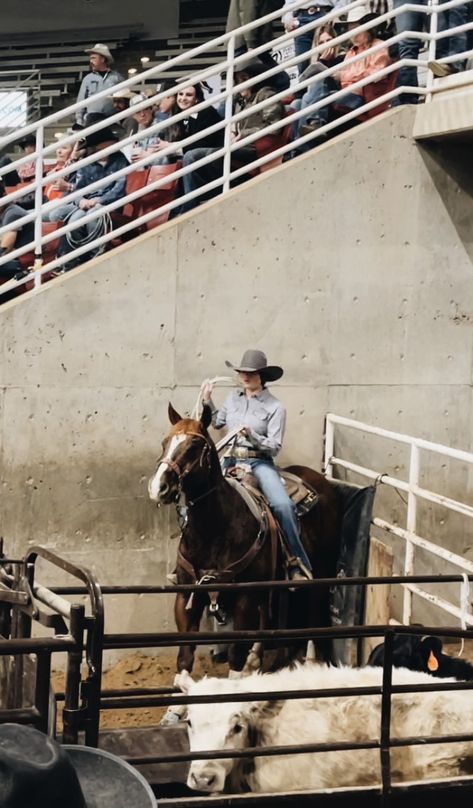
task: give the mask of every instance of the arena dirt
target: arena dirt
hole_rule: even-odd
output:
[[[175,675],[175,654],[161,655],[157,658],[139,654],[135,654],[120,661],[110,669],[104,673],[102,686],[103,690],[112,689],[146,687],[162,687],[171,686]],[[164,708],[143,708],[135,710],[103,710],[101,716],[100,729],[106,729],[155,725],[159,722],[165,710]],[[215,664],[205,652],[197,652],[193,673],[198,678],[206,674],[214,676],[226,676],[228,672],[228,664]],[[64,672],[53,672],[52,679],[54,690],[59,692],[64,690]],[[62,724],[59,710],[58,723]]]

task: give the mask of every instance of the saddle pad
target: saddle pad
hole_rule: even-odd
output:
[[[225,479],[240,495],[256,520],[257,520],[260,525],[262,521],[262,515],[261,510],[257,502],[242,482],[232,476],[227,475]]]

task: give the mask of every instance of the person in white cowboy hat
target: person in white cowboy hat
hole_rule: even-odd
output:
[[[98,43],[94,46],[84,51],[89,54],[90,73],[85,76],[82,82],[77,99],[78,102],[90,98],[90,103],[76,111],[76,121],[82,125],[86,125],[86,114],[91,113],[99,113],[107,116],[113,114],[114,110],[111,97],[107,97],[94,101],[93,96],[106,89],[110,89],[124,80],[120,73],[111,69],[114,59],[107,45],[103,43]]]
[[[291,552],[292,558],[289,565],[289,573],[292,580],[311,579],[312,575],[311,563],[301,541],[295,508],[286,491],[274,462],[282,446],[286,421],[286,408],[266,387],[268,382],[277,381],[283,374],[283,368],[268,364],[266,356],[261,350],[250,349],[245,351],[238,367],[226,360],[226,365],[236,371],[241,388],[230,393],[222,407],[217,408],[212,400],[212,384],[206,384],[203,390],[203,402],[212,408],[212,424],[217,430],[225,427],[230,431],[240,428],[240,434],[223,462],[225,469],[235,465],[239,459],[250,467],[282,528]]]
[[[353,57],[377,45],[384,44],[377,36],[376,25],[364,31],[353,33],[351,37],[351,46],[347,52],[338,73],[324,77],[310,85],[302,100],[301,110],[327,98],[342,88],[347,90],[362,80],[391,64],[391,58],[387,47],[367,55],[355,62],[349,63]],[[356,87],[351,91],[345,93],[336,103],[336,110],[331,104],[327,104],[300,117],[297,135],[305,135],[322,127],[334,117],[363,106],[367,101],[386,93],[386,81],[393,80],[388,77],[387,79],[375,80],[371,83],[362,87]],[[377,19],[375,15],[365,6],[359,6],[348,11],[347,22],[349,31]],[[387,108],[385,104],[376,108],[378,113]]]
[[[34,728],[11,723],[0,724],[0,808],[87,808],[157,808],[157,801],[149,784],[137,770],[117,756],[105,751],[83,746],[61,745],[53,739]]]

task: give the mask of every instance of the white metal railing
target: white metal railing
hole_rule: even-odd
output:
[[[401,575],[414,575],[415,551],[418,548],[457,567],[464,573],[473,574],[473,562],[417,534],[417,506],[419,500],[431,502],[473,520],[473,506],[426,489],[420,486],[421,458],[422,451],[460,461],[473,466],[473,453],[456,449],[422,439],[376,427],[351,419],[329,413],[326,417],[324,469],[327,476],[333,476],[334,468],[345,469],[375,482],[407,493],[407,511],[405,528],[375,516],[371,523],[384,531],[403,540],[405,544],[405,553]],[[404,480],[392,476],[363,466],[336,455],[335,440],[336,427],[353,429],[365,435],[371,435],[390,440],[410,448],[408,479]],[[403,607],[402,622],[407,625],[411,623],[413,594],[427,601],[460,620],[464,626],[473,626],[473,615],[468,596],[461,607],[414,584],[407,583],[403,585]]]
[[[240,91],[322,52],[327,45],[320,45],[298,56],[291,57],[260,75],[237,85],[234,80],[235,70],[251,57],[295,39],[299,36],[337,19],[340,15],[365,4],[362,0],[339,6],[310,24],[299,27],[245,54],[235,56],[235,37],[280,16],[279,10],[254,22],[183,53],[119,84],[113,89],[141,87],[143,80],[159,77],[161,81],[168,71],[220,45],[226,47],[221,63],[198,71],[183,82],[182,86],[198,83],[217,73],[225,74],[225,89],[193,107],[195,113],[217,104],[225,104],[225,117],[214,125],[167,147],[159,153],[163,157],[174,155],[177,148],[188,147],[206,135],[221,131],[223,144],[211,153],[173,173],[172,178],[178,179],[217,160],[221,160],[222,168],[217,178],[200,187],[124,224],[67,254],[67,260],[75,259],[124,234],[211,191],[228,192],[232,181],[311,142],[314,138],[408,93],[430,99],[435,90],[430,79],[426,87],[398,87],[352,111],[344,114],[313,132],[286,143],[273,151],[239,168],[232,168],[232,154],[268,134],[274,134],[305,116],[343,99],[344,95],[385,77],[404,66],[422,66],[421,60],[400,59],[360,81],[300,110],[292,111],[284,119],[232,143],[232,129],[249,115],[287,97],[288,91],[284,90],[238,113],[233,113],[233,97]],[[52,156],[57,146],[74,143],[78,135],[66,135],[48,146],[44,146],[44,129],[88,105],[86,99],[22,129],[21,136],[35,132],[36,142],[35,154],[20,158],[0,171],[0,177],[36,157],[36,176],[33,183],[10,194],[0,204],[21,201],[25,194],[35,194],[35,207],[15,223],[15,227],[34,222],[34,239],[0,258],[0,269],[7,262],[34,251],[35,259],[33,272],[19,281],[10,281],[0,286],[0,303],[3,293],[34,278],[35,287],[40,286],[42,273],[59,267],[66,258],[60,257],[43,266],[42,255],[44,246],[88,223],[97,220],[105,213],[111,213],[169,183],[169,176],[163,177],[107,205],[99,206],[75,223],[68,222],[54,232],[42,235],[42,220],[64,204],[75,200],[135,171],[153,164],[157,154],[146,156],[111,175],[49,202],[42,201],[44,186],[110,155],[144,137],[162,132],[170,125],[188,117],[188,111],[182,111],[168,120],[155,123],[141,132],[80,160],[74,164],[43,176],[43,161]],[[343,46],[356,33],[366,31],[393,20],[406,10],[419,11],[430,17],[430,30],[422,32],[403,31],[344,61],[344,67],[408,38],[415,38],[429,47],[429,58],[434,58],[436,42],[447,35],[473,29],[473,22],[445,31],[437,32],[437,13],[465,4],[464,0],[450,0],[439,7],[436,2],[429,6],[407,3],[336,37],[330,45]],[[131,113],[125,110],[83,129],[83,137],[120,122]],[[306,89],[341,70],[339,64],[298,84],[298,89]],[[176,93],[174,88],[156,94],[133,107],[133,114]],[[16,133],[0,140],[2,148],[18,138]],[[110,89],[94,95],[94,101],[110,96]],[[0,238],[10,229],[4,225],[0,230]],[[453,57],[457,59],[471,55],[469,51]],[[305,4],[303,0],[298,0],[293,9]]]

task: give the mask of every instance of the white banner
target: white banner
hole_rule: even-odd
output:
[[[19,128],[25,126],[27,122],[27,117],[28,95],[26,91],[2,91],[0,88],[0,129],[8,129]]]

